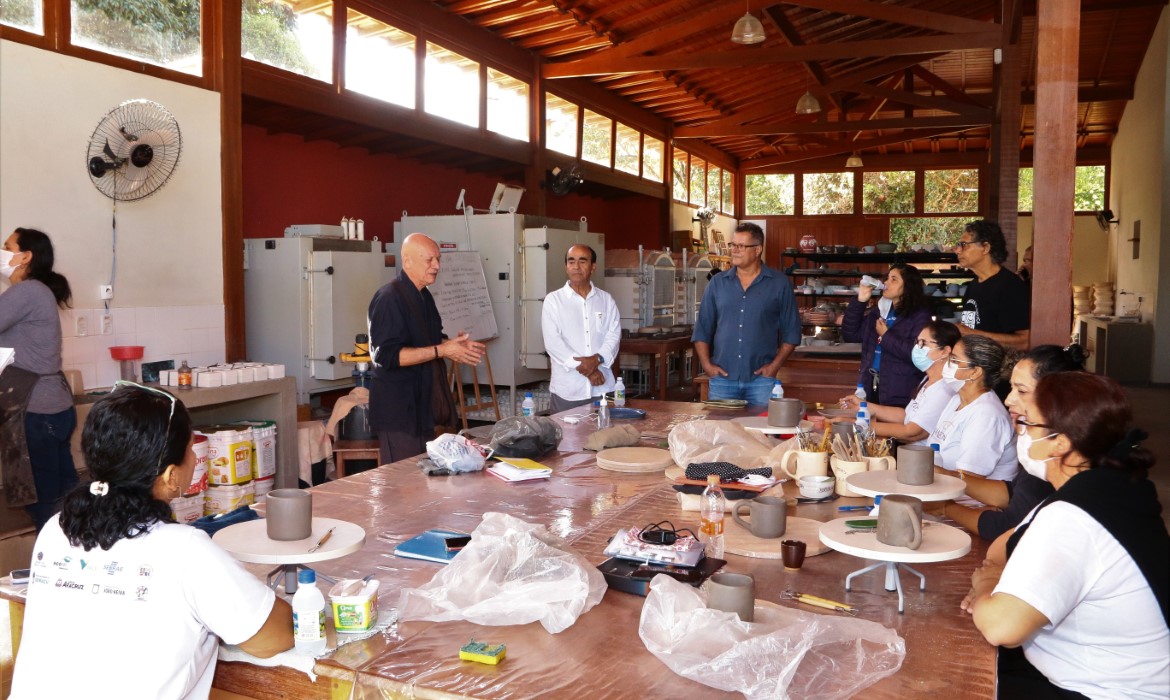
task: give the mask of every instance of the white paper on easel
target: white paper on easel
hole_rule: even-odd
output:
[[[462,331],[467,331],[472,340],[482,341],[498,337],[498,328],[487,286],[480,253],[471,251],[447,251],[442,254],[440,271],[435,283],[428,287],[434,299],[443,322],[443,333],[449,338],[454,338]]]
[[[0,347],[0,372],[3,372],[4,368],[13,363],[15,358],[15,352],[14,348]]]

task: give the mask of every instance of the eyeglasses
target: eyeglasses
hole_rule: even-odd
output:
[[[982,244],[986,242],[980,241],[960,241],[955,244],[951,248],[956,249],[965,250],[969,246],[973,245]]]
[[[741,251],[748,248],[759,247],[761,244],[748,244],[730,243],[728,245],[729,249],[737,251]]]
[[[957,366],[961,364],[965,365],[969,367],[974,364],[970,361],[961,359],[954,355],[951,355],[946,361],[953,366]]]
[[[162,452],[160,452],[156,469],[161,469],[161,463],[167,447],[167,440],[174,415],[177,398],[171,394],[165,391],[126,380],[119,380],[114,383],[115,391],[118,387],[125,386],[139,389],[164,397],[170,401],[170,409],[164,435],[164,446]]]
[[[1033,423],[1028,421],[1023,417],[1021,416],[1016,419],[1016,431],[1018,435],[1023,435],[1029,427],[1030,428],[1037,427],[1052,430],[1052,427],[1048,425],[1039,423]]]
[[[932,344],[938,347],[942,347],[937,341],[921,339],[916,339],[915,345],[920,348],[926,348],[928,344]]]

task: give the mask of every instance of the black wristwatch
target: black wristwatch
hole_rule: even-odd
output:
[[[599,353],[598,353],[594,356],[598,359],[599,365],[604,365],[604,360],[603,356]]]

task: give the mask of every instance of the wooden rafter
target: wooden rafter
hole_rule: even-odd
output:
[[[990,107],[985,100],[967,93],[961,89],[938,76],[920,64],[910,67],[915,76],[952,99],[961,102],[965,102],[973,106],[984,108]]]
[[[917,8],[911,8],[862,0],[786,0],[790,4],[847,15],[862,17],[951,33],[979,33],[995,29],[993,23],[958,16],[929,11]]]
[[[828,148],[795,152],[782,157],[772,157],[741,161],[740,166],[747,171],[787,165],[797,162],[830,156],[844,154],[859,150],[921,139],[931,138],[951,133],[955,133],[955,129],[940,128],[924,130],[908,130],[898,134],[884,135],[860,141],[843,141],[837,146]]]
[[[889,101],[896,102],[926,109],[933,109],[960,114],[978,115],[988,113],[989,109],[985,107],[973,106],[967,102],[961,102],[945,97],[922,95],[906,90],[896,90],[883,86],[864,83],[855,86],[858,91],[884,98]]]
[[[777,6],[765,8],[764,12],[777,28],[781,35],[790,46],[796,47],[806,45],[796,28],[787,17],[781,8]],[[820,88],[828,81],[828,76],[818,61],[804,61],[802,65]],[[829,93],[828,97],[839,110],[841,105],[834,95]]]
[[[729,136],[853,132],[895,129],[934,128],[947,127],[953,129],[963,127],[983,126],[991,123],[991,117],[989,112],[986,116],[968,116],[962,115],[942,117],[923,117],[908,119],[904,118],[801,123],[756,124],[733,126],[726,126],[717,128],[706,126],[675,128],[674,135],[675,139],[690,138],[712,138]]]

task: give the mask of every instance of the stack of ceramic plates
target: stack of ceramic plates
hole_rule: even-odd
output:
[[[1092,311],[1093,315],[1104,316],[1112,316],[1114,311],[1114,305],[1113,284],[1105,282],[1100,282],[1093,285],[1093,295],[1094,301]]]
[[[1092,305],[1090,287],[1086,285],[1075,285],[1072,287],[1073,293],[1073,313],[1078,316],[1083,315],[1087,315],[1091,312]]]
[[[804,314],[804,323],[811,325],[829,325],[833,320],[832,315],[826,311],[818,309],[813,309]]]

